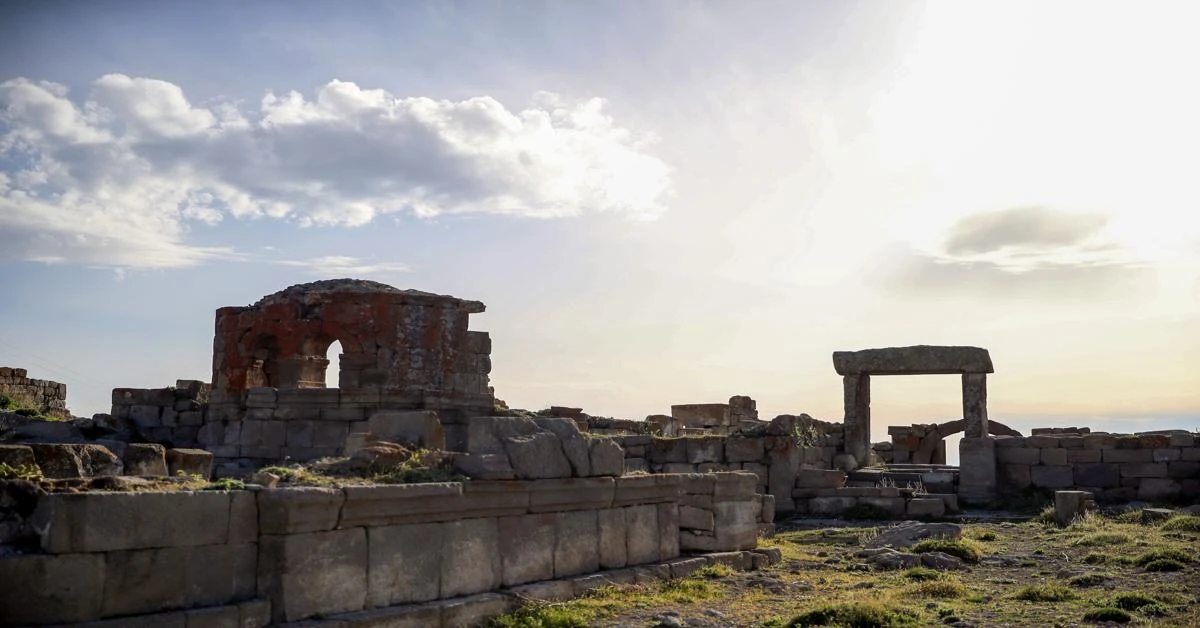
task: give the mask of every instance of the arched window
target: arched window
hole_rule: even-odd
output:
[[[336,340],[328,346],[328,348],[325,356],[326,360],[326,372],[324,380],[326,388],[335,388],[339,387],[340,381],[341,355],[343,351],[342,344]]]

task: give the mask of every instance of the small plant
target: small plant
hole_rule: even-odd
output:
[[[703,578],[716,579],[728,577],[734,574],[734,570],[727,565],[720,563],[707,566],[697,571],[695,575]]]
[[[222,478],[208,484],[205,488],[207,490],[213,490],[236,491],[245,489],[245,483],[241,480],[233,478]]]
[[[813,626],[846,626],[854,628],[904,628],[918,625],[919,617],[914,611],[904,608],[890,608],[879,603],[852,602],[839,604],[827,604],[805,612],[792,618],[785,626],[789,628],[797,628]]]
[[[797,446],[802,448],[811,447],[815,447],[819,443],[821,432],[811,423],[806,421],[794,426],[792,436]]]
[[[1177,532],[1200,532],[1200,516],[1186,515],[1175,515],[1165,521],[1161,527],[1162,531]]]
[[[523,607],[510,614],[493,618],[489,624],[493,628],[587,628],[590,615],[579,610],[558,605],[542,604],[536,604]]]
[[[935,581],[943,579],[945,576],[943,572],[924,567],[914,567],[907,570],[903,573],[904,577],[918,582]]]
[[[1084,547],[1094,546],[1121,545],[1129,543],[1133,540],[1129,535],[1123,533],[1107,532],[1101,532],[1086,536],[1073,542],[1072,545]]]
[[[1191,561],[1191,556],[1185,552],[1178,549],[1171,548],[1154,550],[1141,554],[1134,560],[1134,564],[1140,567],[1147,567],[1152,563],[1164,560],[1173,561],[1183,564]]]
[[[1144,615],[1154,617],[1162,617],[1170,614],[1170,608],[1165,604],[1157,602],[1152,604],[1146,605],[1138,609],[1138,612]]]
[[[1135,611],[1150,605],[1160,603],[1158,599],[1144,593],[1135,591],[1131,592],[1120,593],[1111,598],[1110,603],[1111,606],[1125,610]]]
[[[0,463],[0,479],[7,480],[25,480],[38,482],[44,479],[43,473],[40,467],[36,465],[28,465],[24,464],[10,465],[6,463]]]
[[[1159,559],[1146,564],[1143,568],[1148,572],[1173,572],[1180,571],[1186,568],[1185,563],[1170,559]]]
[[[1128,623],[1132,621],[1132,616],[1126,611],[1120,609],[1107,607],[1089,611],[1083,615],[1083,621],[1098,623],[1106,622],[1119,623]]]
[[[1096,552],[1090,552],[1081,559],[1084,564],[1095,565],[1103,564],[1108,561],[1108,556],[1104,554]]]
[[[1015,599],[1033,602],[1055,602],[1071,600],[1076,598],[1077,594],[1073,591],[1061,585],[1055,584],[1038,584],[1026,586],[1021,589],[1014,595]]]
[[[910,550],[914,553],[942,552],[959,558],[968,563],[979,563],[979,551],[970,541],[959,539],[926,539],[915,544]]]
[[[974,539],[984,542],[990,542],[998,540],[998,535],[991,531],[985,531],[975,535]]]

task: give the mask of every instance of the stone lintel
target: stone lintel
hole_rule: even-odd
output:
[[[988,351],[984,348],[965,346],[940,346],[919,345],[915,346],[882,348],[853,351],[838,351],[833,353],[834,370],[840,375],[872,374],[877,375],[993,373],[994,369]]]

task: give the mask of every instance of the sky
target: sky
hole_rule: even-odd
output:
[[[513,407],[577,406],[592,414],[639,419],[679,403],[710,403],[750,394],[764,418],[791,412],[840,421],[842,386],[830,362],[832,351],[918,344],[960,344],[989,348],[997,371],[989,379],[989,415],[1013,427],[1085,425],[1109,431],[1200,427],[1200,84],[1193,79],[1200,5],[1193,2],[908,2],[696,1],[458,2],[0,1],[0,363],[68,384],[68,405],[78,416],[107,411],[113,387],[162,387],[181,379],[210,379],[214,310],[321,278],[354,277],[485,302],[471,328],[492,333],[495,394]],[[955,376],[874,378],[873,438],[886,439],[886,425],[950,420],[962,414]]]

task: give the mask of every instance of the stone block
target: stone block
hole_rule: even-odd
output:
[[[184,612],[186,628],[225,628],[233,626],[240,626],[240,615],[238,606],[234,605],[195,609]]]
[[[1087,434],[1083,436],[1084,449],[1106,449],[1115,448],[1117,440],[1116,437],[1110,434]]]
[[[1031,485],[1030,465],[1022,464],[999,464],[999,477],[1000,485],[1006,488],[1020,489]]]
[[[368,558],[366,529],[361,528],[304,533],[291,533],[283,535],[265,534],[261,537],[258,570],[258,593],[270,599],[273,622],[296,621],[314,616],[362,610],[366,602]]]
[[[857,503],[857,498],[851,497],[816,497],[808,500],[809,511],[814,514],[839,514],[852,507]]]
[[[3,611],[3,624],[8,625],[20,625],[85,622],[99,617],[104,598],[105,574],[104,553],[79,553],[57,556],[37,554],[9,555],[0,560],[0,607]]]
[[[352,422],[365,421],[368,410],[361,408],[325,407],[321,407],[319,417],[321,421],[346,422]]]
[[[459,483],[426,483],[412,484],[347,486],[341,491],[345,496],[344,507],[340,501],[332,511],[333,523],[338,523],[337,515],[340,509],[340,526],[344,527],[400,524],[450,520],[461,517],[467,502],[463,498],[463,485]]]
[[[169,475],[176,476],[181,472],[186,475],[197,475],[206,479],[211,478],[214,457],[212,453],[199,449],[176,448],[167,450],[165,455]]]
[[[1170,440],[1168,435],[1160,434],[1137,434],[1140,449],[1156,449],[1169,447]]]
[[[436,411],[378,411],[371,413],[368,422],[368,431],[382,440],[407,444],[432,449],[445,449],[445,433]]]
[[[1151,463],[1153,460],[1153,454],[1151,449],[1102,449],[1102,461],[1108,463]]]
[[[759,462],[764,458],[765,454],[763,439],[754,437],[729,437],[724,444],[725,460],[729,462]]]
[[[168,468],[166,462],[166,449],[162,445],[154,444],[144,444],[137,443],[127,445],[123,456],[124,474],[134,476],[168,476]]]
[[[258,522],[257,492],[251,491],[232,491],[229,493],[230,499],[230,505],[228,537],[228,544],[257,543],[259,533]]]
[[[690,464],[709,463],[721,462],[724,457],[723,437],[716,436],[686,437],[686,462]]]
[[[1057,448],[1060,444],[1060,437],[1051,435],[1033,435],[1025,438],[1025,446],[1028,448]]]
[[[666,560],[677,557],[680,552],[679,540],[680,524],[679,505],[675,503],[661,503],[657,505],[658,511],[657,515],[659,550],[659,560]]]
[[[258,494],[259,521],[261,534],[292,534],[331,530],[337,527],[345,496],[342,490],[325,488],[306,487],[261,490]]]
[[[945,502],[939,498],[914,498],[907,501],[905,505],[905,514],[910,517],[942,517],[945,513]]]
[[[775,496],[767,494],[764,494],[760,496],[761,501],[760,520],[767,523],[773,522],[775,518]]]
[[[1082,436],[1062,436],[1059,440],[1059,446],[1063,448],[1072,449],[1082,449],[1084,445],[1083,438]]]
[[[1021,447],[1023,448],[1002,448],[996,450],[996,457],[998,461],[1003,464],[1013,464],[1034,465],[1041,464],[1042,454],[1043,449],[1037,448]]]
[[[623,475],[625,463],[624,453],[619,445],[611,438],[594,437],[587,439],[589,446],[590,476],[610,476],[617,477]]]
[[[1056,491],[1054,507],[1056,521],[1061,526],[1067,526],[1094,506],[1092,493],[1081,491]]]
[[[282,423],[285,425],[285,445],[289,448],[309,448],[314,446],[315,428],[315,422],[307,420],[291,420]]]
[[[756,500],[755,490],[758,482],[757,476],[743,472],[723,472],[713,474],[716,479],[713,494],[715,500]]]
[[[570,478],[534,481],[528,484],[530,495],[530,513],[553,512],[588,509],[592,510],[613,507],[616,488],[616,481],[612,478]]]
[[[997,452],[994,439],[988,438],[971,438],[963,437],[959,443],[960,466],[959,481],[959,492],[971,499],[980,499],[994,495],[996,488]],[[1022,451],[1022,448],[1001,450],[999,451]]]
[[[572,474],[572,467],[563,450],[560,439],[551,432],[537,432],[529,435],[503,437],[502,443],[510,464],[517,478],[530,480],[556,478],[569,478]]]
[[[1095,449],[1069,449],[1067,452],[1067,460],[1069,464],[1092,463],[1099,463],[1103,460],[1101,450]]]
[[[658,523],[658,512],[657,505],[648,504],[625,508],[626,514],[627,536],[626,542],[628,564],[635,565],[657,562],[660,556],[658,537],[659,532]]]
[[[180,491],[156,493],[56,493],[41,497],[33,516],[36,527],[42,531],[41,547],[47,552],[53,554],[112,551],[147,548],[222,544],[227,542],[231,493],[220,491]]]
[[[1168,467],[1166,463],[1129,463],[1120,465],[1120,473],[1122,478],[1165,478],[1168,474]]]
[[[670,569],[670,577],[676,579],[681,579],[689,577],[708,566],[709,562],[706,558],[700,557],[694,558],[678,558],[667,562],[666,564]]]
[[[443,523],[425,523],[393,526],[375,526],[366,528],[368,551],[367,587],[366,606],[372,608],[436,600],[440,594],[441,565],[444,542]]]
[[[1200,447],[1187,447],[1181,449],[1181,460],[1186,461],[1200,461]]]
[[[720,551],[728,551],[754,548],[757,542],[759,501],[742,502],[723,502],[714,504],[716,545],[713,549]]]
[[[1175,479],[1179,479],[1200,478],[1200,461],[1173,461],[1168,464],[1168,477]]]
[[[1101,488],[1114,488],[1120,486],[1120,474],[1119,465],[1112,463],[1098,463],[1094,464],[1079,464],[1074,467],[1074,485]]]
[[[219,605],[255,596],[258,545],[251,543],[238,545],[185,546],[110,552],[105,554],[105,579],[102,615],[107,617],[145,614],[191,607]]]
[[[682,463],[687,462],[687,439],[681,438],[654,438],[650,443],[647,457],[651,464]]]
[[[129,420],[140,428],[156,427],[161,425],[161,407],[152,405],[133,405],[129,411]]]
[[[528,482],[516,481],[498,481],[476,480],[463,483],[463,495],[461,511],[473,517],[509,516],[527,514],[530,510],[531,493]]]
[[[1181,458],[1181,450],[1178,448],[1163,448],[1152,450],[1152,460],[1155,462],[1166,462],[1180,460]]]
[[[441,588],[439,597],[446,598],[489,591],[500,587],[502,580],[502,566],[497,518],[468,519],[444,523],[445,540],[441,568]]]
[[[507,587],[536,581],[554,578],[554,557],[557,517],[554,513],[539,514],[502,517],[498,518],[499,538],[504,540],[500,545],[502,584]]]
[[[899,517],[904,515],[906,510],[905,498],[899,497],[863,497],[858,499],[858,504],[873,507],[885,512],[894,517]]]
[[[12,467],[27,466],[36,466],[37,462],[31,447],[26,445],[0,444],[0,464],[6,464]]]
[[[1034,486],[1045,488],[1067,488],[1074,485],[1074,477],[1072,467],[1066,466],[1043,466],[1039,465],[1030,467],[1031,477],[1031,481]]]
[[[594,572],[599,569],[598,518],[596,510],[587,510],[572,512],[562,512],[557,514],[554,548],[554,578],[560,578]]]
[[[714,514],[711,510],[693,507],[684,505],[679,507],[680,527],[710,532],[714,531]]]
[[[1178,433],[1169,435],[1169,446],[1174,448],[1193,447],[1195,444],[1195,438],[1192,434],[1184,433]]]
[[[1069,464],[1068,457],[1068,450],[1060,448],[1047,448],[1041,450],[1041,464],[1048,466],[1065,466]]]
[[[798,469],[795,473],[795,487],[800,488],[834,488],[844,486],[846,481],[846,475],[843,471],[837,470],[813,469]]]
[[[1143,478],[1139,483],[1137,489],[1137,498],[1141,500],[1154,501],[1169,500],[1179,497],[1181,490],[1181,484],[1172,479],[1162,478]]]
[[[628,550],[626,542],[628,531],[626,521],[626,512],[624,508],[612,508],[598,511],[599,549],[599,559],[601,568],[608,569],[620,568],[628,565]]]
[[[646,475],[642,476],[623,476],[615,480],[615,494],[612,507],[620,507],[641,504],[659,503],[679,500],[682,493],[682,477],[678,475]]]

